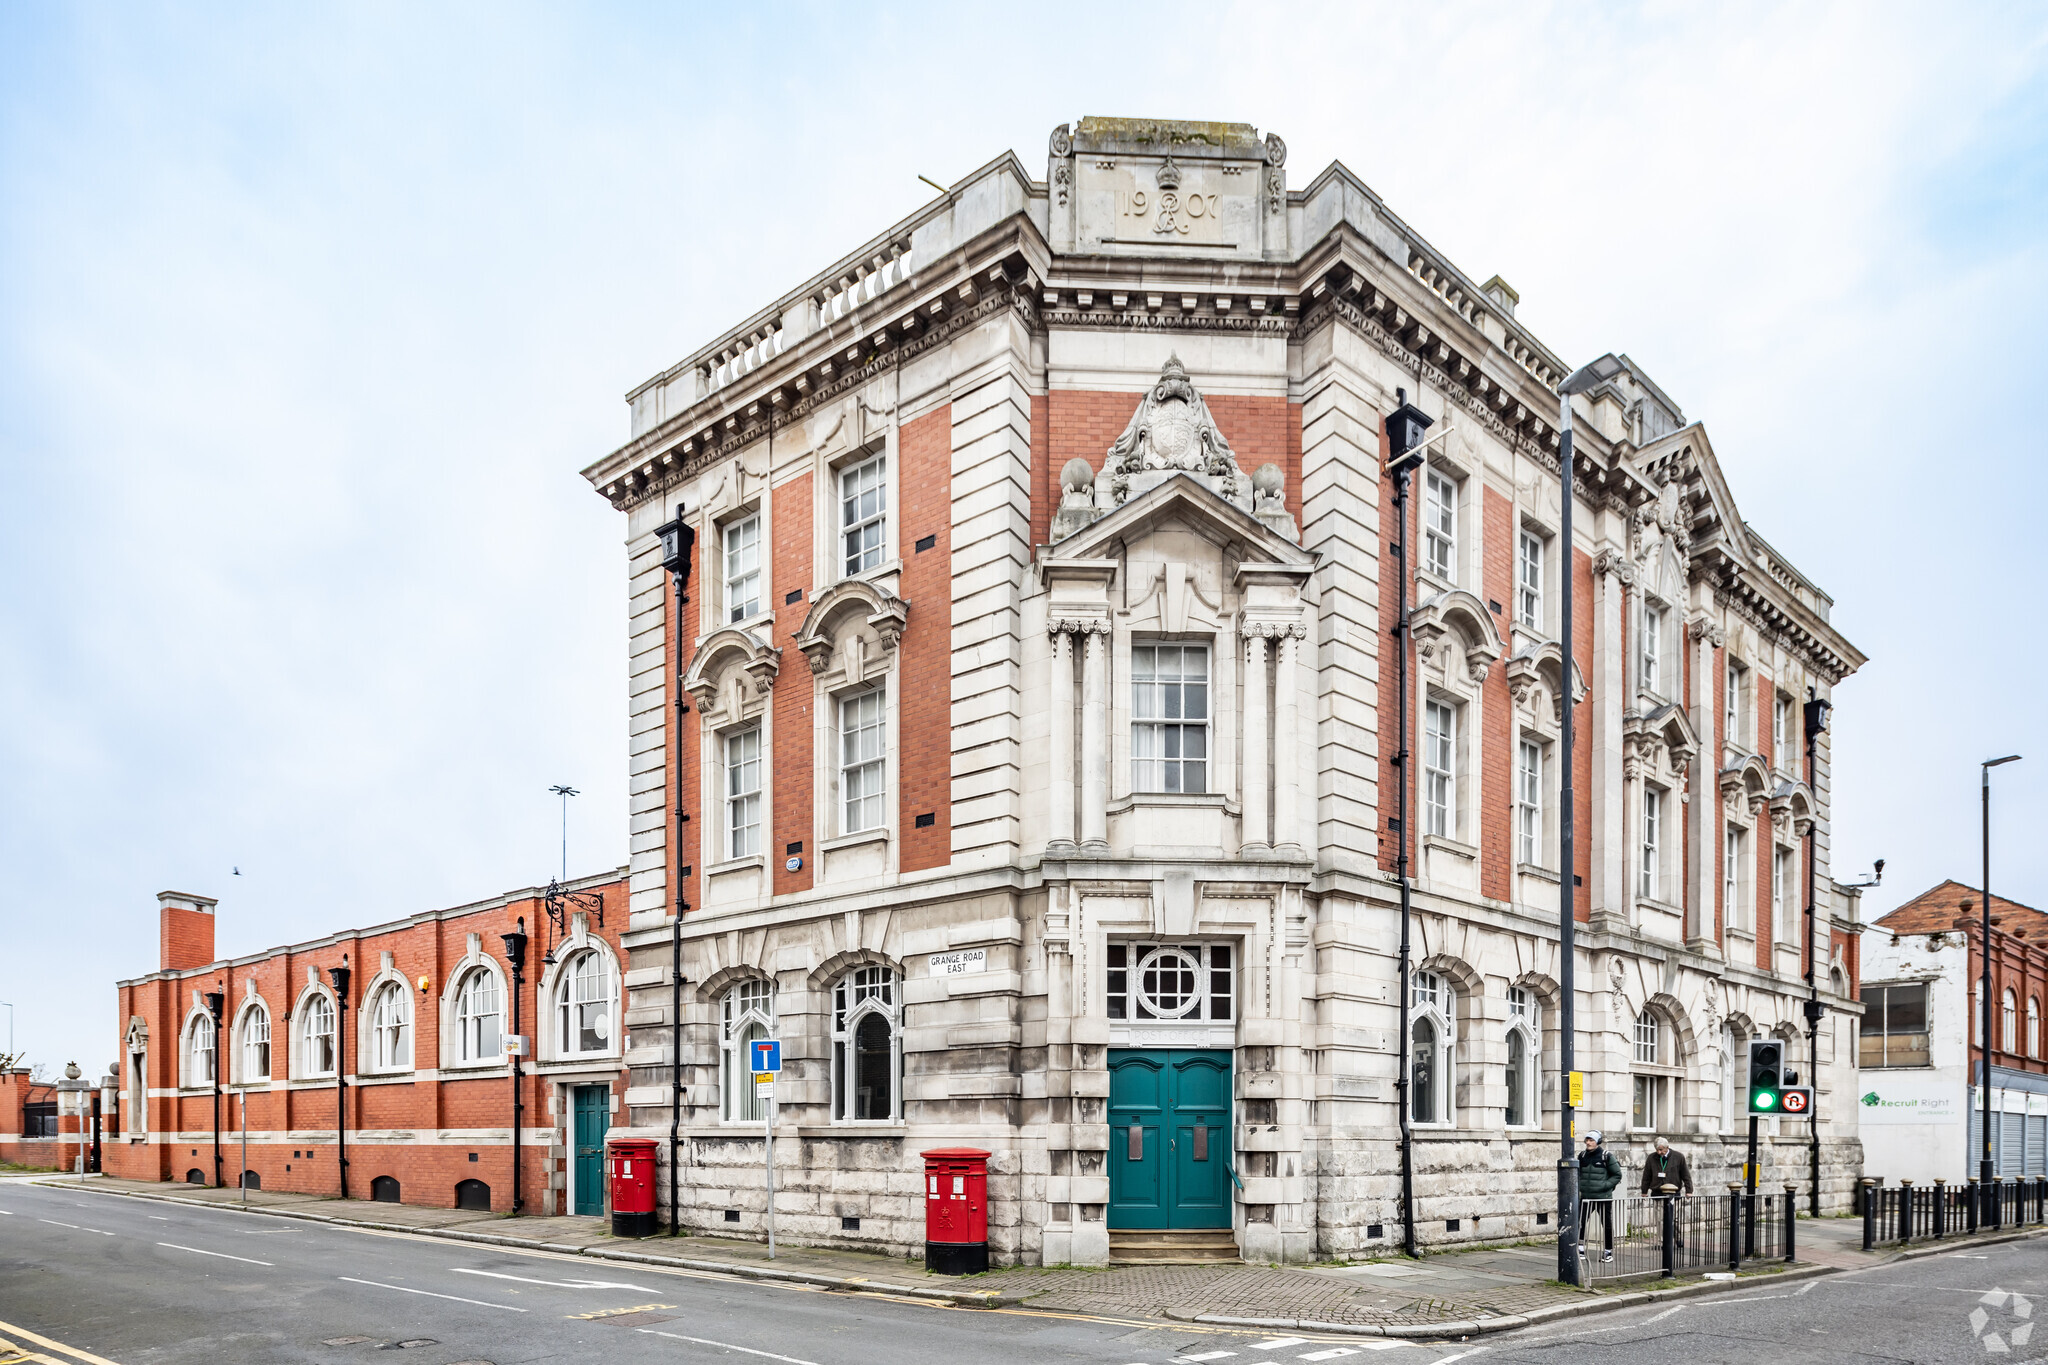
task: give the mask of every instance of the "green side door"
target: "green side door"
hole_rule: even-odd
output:
[[[1210,1229],[1231,1227],[1229,1162],[1231,1067],[1228,1050],[1131,1050],[1112,1051],[1110,1063],[1110,1201],[1107,1224],[1114,1229]]]
[[[601,1085],[575,1086],[573,1106],[573,1180],[574,1214],[581,1216],[602,1216],[604,1212],[604,1141],[609,1122],[609,1088]]]

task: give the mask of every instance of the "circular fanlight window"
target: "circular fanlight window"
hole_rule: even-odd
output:
[[[1200,1002],[1200,965],[1189,952],[1170,947],[1155,949],[1144,958],[1139,967],[1139,988],[1141,1001],[1145,1009],[1157,1018],[1181,1018],[1195,1012]]]

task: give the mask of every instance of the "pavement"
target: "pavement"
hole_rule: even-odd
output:
[[[893,1365],[1037,1365],[1053,1361],[1085,1365],[1316,1365],[1378,1351],[1397,1365],[1443,1365],[1481,1355],[1502,1362],[1699,1362],[2038,1359],[2048,1342],[2032,1342],[2033,1303],[2048,1290],[2048,1241],[1954,1242],[1917,1260],[1881,1259],[1843,1271],[1817,1265],[1716,1286],[1578,1297],[1596,1316],[1565,1317],[1480,1336],[1443,1322],[1424,1337],[1357,1335],[1360,1330],[1258,1327],[1051,1308],[1051,1289],[1015,1305],[1007,1288],[969,1304],[899,1292],[870,1277],[840,1277],[837,1286],[597,1257],[590,1251],[451,1238],[454,1227],[383,1229],[356,1218],[247,1216],[207,1199],[115,1197],[114,1182],[0,1181],[0,1362],[45,1361],[74,1365],[181,1365],[220,1362],[367,1364],[400,1349],[419,1365],[493,1365],[558,1360],[779,1362],[783,1365],[868,1365],[880,1349]],[[1310,1269],[1145,1267],[1093,1272],[1005,1272],[968,1281],[1029,1286],[1090,1274],[1098,1286],[1143,1283],[1118,1301],[1141,1307],[1160,1284],[1213,1292],[1219,1275],[1270,1286],[1276,1277],[1305,1277],[1327,1293],[1380,1279],[1359,1266]],[[1462,1275],[1493,1275],[1474,1261],[1536,1248],[1442,1256]],[[466,1216],[466,1223],[501,1228],[516,1221]],[[1209,1301],[1168,1305],[1184,1313]]]
[[[1833,1217],[1799,1222],[1799,1266],[1751,1262],[1740,1281],[1681,1281],[1574,1289],[1554,1281],[1555,1245],[1549,1242],[1404,1258],[1298,1267],[1259,1265],[1150,1265],[1106,1268],[1011,1268],[962,1279],[931,1275],[921,1263],[854,1251],[783,1246],[772,1262],[760,1242],[698,1236],[637,1240],[612,1237],[605,1219],[507,1216],[250,1190],[247,1211],[379,1232],[409,1232],[458,1241],[849,1291],[880,1293],[947,1304],[1228,1326],[1262,1326],[1414,1339],[1490,1334],[1532,1323],[1695,1295],[1733,1292],[1759,1276],[1802,1276],[1888,1264],[1900,1253],[1860,1251],[1861,1220]],[[39,1183],[62,1190],[240,1212],[244,1191],[97,1178],[77,1182],[57,1177]]]

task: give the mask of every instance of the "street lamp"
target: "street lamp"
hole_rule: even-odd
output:
[[[1411,1258],[1418,1256],[1413,1203],[1412,1088],[1414,1057],[1410,1028],[1411,990],[1411,883],[1409,875],[1410,822],[1409,665],[1411,650],[1409,591],[1412,577],[1407,553],[1408,501],[1412,475],[1425,461],[1425,432],[1434,421],[1407,400],[1405,390],[1396,389],[1397,408],[1384,419],[1390,458],[1388,468],[1395,478],[1395,535],[1392,549],[1397,559],[1398,601],[1397,627],[1398,727],[1396,766],[1399,772],[1396,819],[1392,823],[1398,835],[1396,869],[1399,892],[1398,1024],[1399,1038],[1396,1089],[1399,1117],[1404,1252]]]
[[[1992,997],[1990,937],[1992,922],[1990,882],[1990,769],[2019,760],[2021,756],[2015,754],[1983,762],[1980,767],[1982,823],[1982,895],[1980,996],[1981,1000],[1981,1071],[1980,1078],[1983,1146],[1980,1155],[1979,1187],[1984,1204],[1983,1224],[1990,1225],[1995,1216],[1998,1206],[1993,1194],[1994,1175],[1991,1088]]]
[[[214,1187],[219,1188],[222,1183],[222,1158],[220,1128],[221,1073],[223,1057],[222,1048],[222,1027],[225,999],[224,991],[205,992],[203,999],[211,1021],[212,1041],[212,1106],[213,1128]]]
[[[687,905],[681,858],[684,847],[684,825],[689,822],[680,770],[682,719],[687,707],[678,687],[674,702],[674,824],[666,871],[672,886],[673,903],[671,953],[671,1122],[668,1147],[671,1237],[680,1234],[679,1175],[680,1119],[684,1090],[680,1062],[682,1043],[682,924]],[[696,534],[686,519],[684,503],[676,504],[674,519],[658,528],[663,566],[671,575],[675,616],[672,676],[681,681],[683,608],[689,604],[687,592]]]
[[[518,917],[516,930],[501,935],[512,976],[511,1033],[505,1046],[511,1065],[512,1097],[512,1212],[516,1217],[523,1205],[521,1179],[521,1147],[523,1115],[522,1081],[520,1059],[525,1049],[525,1040],[519,1031],[521,1026],[520,1009],[528,938],[522,917]]]
[[[560,797],[562,813],[561,822],[562,831],[561,838],[562,866],[561,881],[566,884],[566,813],[567,801],[569,797],[580,795],[580,792],[571,785],[562,784],[551,786],[549,790]]]
[[[1560,653],[1560,897],[1559,920],[1560,950],[1560,1157],[1558,1167],[1558,1206],[1559,1210],[1558,1279],[1575,1286],[1581,1283],[1577,1252],[1579,1215],[1578,1172],[1570,1083],[1575,1066],[1575,835],[1573,762],[1574,715],[1573,598],[1573,434],[1572,397],[1611,381],[1626,368],[1616,355],[1609,353],[1575,371],[1559,388],[1559,455],[1561,486]]]
[[[1808,1068],[1815,1101],[1807,1117],[1810,1141],[1810,1217],[1820,1217],[1820,1180],[1821,1164],[1818,1101],[1820,1082],[1817,1041],[1819,1024],[1825,1012],[1818,998],[1817,969],[1819,946],[1816,936],[1817,819],[1809,809],[1805,899],[1806,979],[1810,995],[1803,1009],[1808,1027]],[[1817,689],[1811,688],[1803,709],[1807,785],[1811,791],[1816,786],[1817,738],[1826,731],[1833,703],[1818,696]]]
[[[346,953],[341,965],[328,968],[327,972],[336,996],[335,1068],[337,1099],[337,1128],[339,1197],[347,1200],[346,1113],[346,1041],[348,1030],[346,1022],[351,974]]]

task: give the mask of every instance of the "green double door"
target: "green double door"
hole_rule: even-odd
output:
[[[1230,1227],[1231,1055],[1227,1050],[1118,1050],[1110,1052],[1110,1201],[1107,1225],[1113,1229],[1210,1229]]]
[[[604,1151],[609,1122],[609,1086],[584,1085],[573,1088],[573,1213],[579,1216],[602,1216],[604,1212]]]

